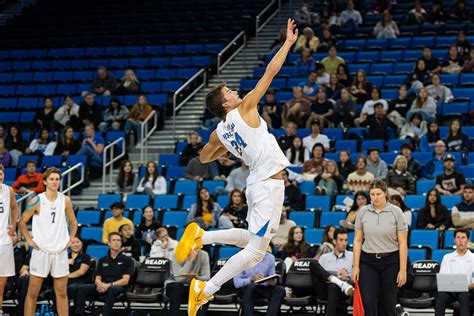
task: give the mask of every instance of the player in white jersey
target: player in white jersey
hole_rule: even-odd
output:
[[[16,225],[18,214],[18,207],[13,189],[3,183],[4,179],[4,169],[3,165],[0,165],[0,313],[1,315],[3,300],[3,296],[8,277],[15,275],[14,251],[11,238],[16,230]]]
[[[231,90],[223,84],[217,86],[210,91],[206,98],[206,105],[210,112],[223,119],[215,131],[211,134],[209,142],[203,149],[200,155],[201,162],[208,163],[224,155],[229,151],[236,156],[242,159],[250,169],[250,174],[247,180],[247,200],[249,208],[247,219],[249,226],[248,230],[240,229],[232,229],[219,231],[205,232],[195,222],[188,225],[175,251],[177,260],[182,263],[192,250],[199,250],[204,245],[214,243],[225,243],[245,248],[229,259],[222,269],[206,283],[195,279],[191,281],[188,302],[188,314],[194,316],[202,305],[208,302],[224,283],[243,271],[258,264],[263,258],[272,237],[277,231],[284,199],[284,183],[282,179],[282,170],[288,166],[289,162],[278,145],[274,136],[269,133],[265,122],[258,113],[258,103],[265,94],[273,79],[277,75],[298,35],[294,20],[288,19],[286,41],[268,65],[265,73],[256,86],[242,101],[237,92]]]
[[[49,167],[43,175],[46,191],[40,194],[29,202],[26,210],[23,214],[19,223],[19,227],[26,240],[33,249],[30,261],[30,272],[28,292],[25,302],[24,316],[34,316],[36,308],[36,301],[44,279],[49,275],[53,276],[57,310],[59,315],[68,315],[69,305],[67,294],[69,267],[67,250],[77,232],[77,223],[70,198],[59,192],[59,188],[62,176],[60,170]],[[32,235],[28,234],[27,224],[32,218]],[[66,218],[69,222],[69,233]]]

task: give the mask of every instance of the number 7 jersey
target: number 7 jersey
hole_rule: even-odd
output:
[[[247,180],[247,185],[266,180],[288,166],[290,163],[280,148],[274,136],[268,132],[268,128],[266,122],[260,117],[260,126],[257,128],[253,128],[247,125],[241,116],[237,108],[227,113],[225,120],[221,121],[216,128],[216,132],[219,139],[229,152],[241,159],[249,166],[250,174]]]

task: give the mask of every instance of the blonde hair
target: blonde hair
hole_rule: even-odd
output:
[[[160,229],[159,227],[156,231],[157,238],[160,234],[165,233],[167,234],[168,232],[166,228],[162,227]]]
[[[328,160],[326,163],[325,167],[324,168],[326,172],[328,172],[327,169],[329,163],[333,164],[335,169],[334,174],[338,176],[339,176],[339,172],[337,164],[334,160]]]
[[[140,83],[140,82],[137,78],[133,70],[131,69],[126,69],[124,73],[124,77],[123,75],[122,79],[124,82],[127,78],[127,76],[128,74],[131,78],[131,82],[132,81],[136,83]]]
[[[408,162],[406,158],[402,155],[398,155],[395,159],[393,163],[393,166],[392,166],[395,171],[397,168],[397,164],[399,160],[401,160],[405,162],[405,170],[402,171],[406,171],[408,167]]]

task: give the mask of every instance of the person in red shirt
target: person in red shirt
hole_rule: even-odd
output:
[[[26,163],[26,174],[20,175],[12,186],[15,192],[19,194],[27,194],[30,190],[37,194],[41,193],[45,191],[42,174],[36,172],[36,163],[32,160],[28,160]]]

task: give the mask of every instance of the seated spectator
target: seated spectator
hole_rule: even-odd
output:
[[[428,16],[426,11],[422,6],[420,1],[416,1],[415,6],[412,10],[409,11],[405,21],[409,24],[422,24],[427,22],[428,20]]]
[[[339,82],[339,81],[338,77],[336,73],[330,75],[330,80],[329,84],[325,87],[327,97],[333,104],[338,100],[340,99],[341,90],[343,87]]]
[[[9,152],[5,147],[5,142],[3,138],[0,138],[0,164],[5,167],[8,167],[10,164],[11,160],[11,156]]]
[[[117,87],[117,79],[111,75],[108,74],[106,67],[100,66],[97,71],[97,74],[93,81],[91,85],[91,93],[98,95],[108,96],[112,95],[115,91]]]
[[[291,146],[286,152],[286,156],[290,162],[291,166],[302,166],[306,160],[309,160],[309,153],[308,149],[303,146],[303,143],[301,138],[297,136],[298,137],[295,137]]]
[[[32,160],[28,160],[25,165],[26,172],[18,177],[15,182],[12,186],[13,190],[18,194],[25,195],[31,192],[33,192],[37,194],[41,193],[45,191],[42,174],[37,172],[36,171],[36,162]]]
[[[332,102],[328,101],[325,88],[319,86],[316,98],[311,105],[310,111],[311,111],[306,124],[306,127],[311,127],[313,121],[319,121],[323,127],[328,126],[334,111],[333,109],[334,107]]]
[[[378,39],[394,39],[400,36],[400,32],[398,27],[395,21],[392,20],[392,17],[389,11],[385,11],[382,16],[381,21],[377,22],[375,26],[373,31],[373,35]]]
[[[155,195],[161,195],[166,194],[168,189],[166,179],[162,176],[159,175],[157,166],[155,162],[150,162],[147,163],[144,177],[140,180],[136,189],[137,193],[141,193],[146,194],[150,196],[151,200],[154,200]]]
[[[365,157],[360,156],[357,160],[356,166],[356,170],[350,174],[347,179],[348,189],[350,191],[354,194],[359,191],[368,192],[370,184],[372,183],[375,178],[373,174],[367,171],[366,166],[367,168],[367,161]]]
[[[337,229],[334,233],[335,246],[333,251],[325,254],[320,257],[318,261],[312,261],[310,264],[310,273],[313,285],[315,287],[318,298],[327,300],[326,311],[325,315],[339,315],[338,310],[343,314],[347,314],[347,308],[346,304],[341,304],[348,300],[355,290],[352,285],[348,283],[351,279],[353,255],[352,252],[347,250],[348,240],[348,232],[344,229]]]
[[[211,169],[210,165],[213,163],[202,163],[199,158],[200,153],[201,153],[203,146],[201,143],[198,150],[198,156],[191,159],[187,165],[184,172],[184,177],[189,180],[192,180],[201,182],[205,180],[209,180],[213,178],[211,174]]]
[[[283,248],[287,241],[289,232],[292,227],[296,226],[295,222],[293,220],[289,220],[287,217],[287,213],[289,210],[289,206],[284,204],[282,210],[281,214],[280,221],[277,231],[273,237],[271,242],[276,249],[277,252],[280,253],[282,252]]]
[[[341,27],[345,28],[349,28],[352,32],[353,31],[357,30],[359,25],[360,25],[364,22],[363,21],[362,17],[359,11],[355,9],[354,3],[352,1],[348,1],[346,10],[342,11],[340,17],[341,21]]]
[[[275,274],[275,258],[271,253],[266,252],[262,260],[255,266],[245,270],[233,278],[234,287],[238,290],[238,293],[242,300],[242,307],[241,316],[254,316],[254,311],[255,301],[259,298],[266,298],[268,301],[266,316],[276,316],[280,314],[280,307],[285,294],[285,290],[281,285],[277,285],[277,279],[274,278],[263,283],[254,283],[261,279]]]
[[[337,39],[334,37],[329,29],[323,29],[322,34],[321,32],[320,42],[318,48],[318,52],[327,52],[331,46],[333,46],[337,45]]]
[[[381,90],[380,88],[376,87],[374,87],[371,92],[371,99],[365,102],[363,107],[362,108],[360,116],[355,122],[356,126],[367,119],[367,116],[374,115],[375,113],[375,105],[380,102],[383,106],[383,110],[386,114],[389,108],[388,103],[386,100],[382,99]]]
[[[26,151],[27,146],[27,142],[23,138],[21,131],[17,125],[13,125],[9,127],[9,132],[5,139],[5,146],[8,150],[10,154],[11,158],[11,166],[18,166],[18,161],[20,156]]]
[[[367,139],[383,139],[388,142],[389,134],[389,129],[392,129],[394,134],[396,134],[398,127],[391,121],[387,117],[384,110],[384,105],[381,103],[376,103],[374,106],[374,115],[365,115],[360,117],[366,119],[362,121],[358,124],[362,127],[368,127],[368,132]]]
[[[282,109],[280,105],[276,102],[275,95],[275,90],[271,88],[266,91],[264,103],[261,106],[260,110],[260,114],[267,124],[268,128],[281,128],[282,122]]]
[[[407,121],[403,126],[400,132],[400,139],[411,139],[413,143],[417,144],[422,136],[427,133],[427,122],[423,120],[422,114],[415,112],[411,117],[410,121]]]
[[[338,56],[337,55],[337,50],[336,46],[333,46],[329,48],[328,52],[328,56],[322,59],[321,63],[325,66],[325,72],[330,75],[332,74],[336,74],[337,73],[337,69],[340,64],[345,64],[345,63],[344,59]]]
[[[217,228],[218,220],[221,214],[222,210],[218,203],[214,202],[212,197],[209,192],[207,188],[203,187],[199,189],[197,197],[197,203],[192,204],[187,217],[187,223],[194,221],[198,223],[200,227],[206,230],[210,228]]]
[[[410,75],[408,79],[408,83],[410,84],[411,89],[415,90],[416,91],[423,87],[428,86],[431,80],[430,75],[430,74],[427,69],[425,63],[423,59],[418,59],[415,65],[415,67],[413,71]]]
[[[301,52],[304,47],[309,48],[312,52],[316,52],[318,48],[319,44],[319,40],[315,35],[313,30],[309,27],[305,27],[303,30],[303,34],[299,36],[295,45],[294,52]]]
[[[286,134],[279,137],[278,140],[279,145],[283,152],[286,152],[291,146],[295,137],[296,137],[297,129],[298,128],[296,124],[296,123],[289,121],[286,126],[286,130],[287,132]]]
[[[209,256],[206,251],[200,251],[192,250],[183,263],[179,263],[174,255],[172,256],[171,260],[172,266],[171,271],[173,271],[169,279],[165,281],[165,294],[169,299],[169,304],[168,315],[179,315],[179,310],[182,303],[188,300],[189,285],[194,278],[203,281],[209,280],[211,276],[211,272]],[[209,304],[204,304],[197,313],[198,316],[206,315]]]
[[[330,225],[325,227],[323,233],[322,242],[321,246],[317,249],[314,259],[319,260],[321,256],[327,253],[331,253],[334,249],[335,242],[334,238],[334,234],[336,230],[335,226]]]
[[[322,174],[326,161],[324,157],[325,153],[324,146],[320,143],[318,143],[313,146],[312,151],[312,158],[304,163],[301,172],[303,174],[305,181],[313,181],[316,176]]]
[[[354,200],[352,205],[349,209],[347,214],[346,219],[342,220],[339,221],[340,226],[346,229],[350,230],[354,230],[354,226],[357,215],[360,209],[365,206],[369,204],[370,204],[370,199],[369,195],[365,192],[361,191],[357,192],[356,192],[354,196]]]
[[[137,79],[136,75],[132,69],[126,69],[124,73],[124,75],[118,85],[116,92],[118,94],[135,94],[139,93],[140,89],[140,81]]]
[[[184,148],[180,154],[179,165],[182,166],[186,166],[192,158],[197,157],[198,155],[198,149],[200,148],[202,140],[201,139],[198,133],[193,131],[194,132],[190,132],[187,138],[188,143]]]
[[[127,224],[134,228],[133,223],[130,219],[123,216],[124,204],[120,202],[114,202],[110,207],[113,217],[106,219],[103,225],[103,230],[102,243],[110,245],[109,239],[109,234],[114,233],[118,234],[120,237],[119,230],[122,225]],[[122,242],[120,238],[120,249],[122,245]]]
[[[363,103],[364,103],[369,100],[372,90],[372,84],[368,81],[366,73],[363,69],[359,69],[357,73],[356,77],[354,80],[350,89],[353,96],[355,97],[358,104]]]
[[[401,195],[395,194],[390,196],[390,203],[400,208],[405,216],[408,227],[410,229],[412,225],[412,212],[410,208],[406,206],[403,199]]]
[[[135,238],[145,247],[144,252],[145,254],[149,253],[152,245],[157,238],[157,230],[161,227],[160,223],[156,221],[153,208],[150,204],[143,209],[143,213],[141,217],[140,223],[137,228],[135,232]]]
[[[446,19],[447,21],[448,16],[444,10],[443,7],[443,2],[434,1],[433,4],[432,8],[428,13],[428,21],[433,24],[440,24],[445,23]]]
[[[316,176],[314,180],[316,187],[316,195],[325,195],[334,196],[340,193],[343,187],[344,179],[340,174],[336,162],[333,160],[328,160],[325,166],[322,174]]]
[[[26,148],[25,153],[26,154],[34,154],[40,156],[40,157],[44,155],[52,155],[54,152],[56,146],[56,142],[54,142],[51,138],[48,130],[46,129],[41,129],[39,133],[39,138],[36,138],[32,140],[28,148]]]
[[[130,160],[124,160],[121,164],[119,171],[118,177],[117,177],[115,193],[117,194],[121,194],[123,199],[129,194],[134,194],[138,185],[138,177],[133,171],[133,166]]]
[[[467,21],[472,20],[472,15],[471,11],[464,0],[460,0],[456,2],[456,7],[451,11],[450,18],[454,20],[463,21]]]
[[[121,253],[122,241],[120,234],[116,232],[112,232],[107,238],[110,249],[107,255],[99,260],[97,267],[95,279],[95,284],[85,284],[80,286],[78,290],[75,306],[75,315],[85,315],[85,303],[101,296],[106,296],[105,303],[102,310],[103,315],[112,315],[113,306],[118,296],[126,291],[131,278],[134,274],[134,265],[133,260]]]
[[[305,98],[311,102],[315,100],[316,98],[317,91],[319,87],[319,84],[317,83],[318,75],[316,71],[311,71],[308,76],[308,77],[307,81],[300,82],[298,85],[302,90],[302,92]]]
[[[295,22],[300,28],[303,27],[311,27],[311,26],[319,24],[319,17],[318,13],[313,12],[308,8],[308,4],[304,2],[303,1],[300,8],[294,12],[294,18]]]
[[[70,251],[68,255],[69,267],[67,294],[69,300],[76,301],[78,291],[80,286],[88,283],[90,278],[89,274],[89,270],[91,265],[91,257],[87,253],[83,252],[83,241],[78,236],[74,236],[70,247]]]
[[[82,147],[75,155],[83,155],[88,157],[88,161],[93,168],[101,170],[103,165],[103,159],[102,155],[104,148],[105,143],[103,139],[100,135],[95,133],[95,126],[91,123],[85,126],[85,137],[82,143]]]
[[[300,87],[293,87],[293,98],[286,103],[283,113],[285,120],[291,122],[295,123],[299,127],[304,128],[307,120],[309,116],[311,107],[311,102],[303,96],[303,89]]]
[[[465,274],[469,281],[469,292],[437,292],[435,300],[435,315],[445,315],[446,305],[458,301],[460,308],[459,315],[472,315],[472,311],[471,306],[474,299],[474,281],[472,275],[474,272],[472,261],[473,261],[473,253],[468,248],[470,233],[468,229],[456,229],[454,233],[454,240],[456,248],[453,252],[445,255],[442,260],[439,273],[450,274],[448,273]]]
[[[419,210],[418,228],[423,229],[434,229],[442,231],[449,228],[449,224],[450,220],[448,212],[446,206],[441,203],[441,196],[439,192],[435,189],[431,189],[428,193],[426,197],[426,201],[424,206]]]
[[[285,168],[282,172],[282,177],[284,182],[285,190],[284,201],[284,205],[288,206],[290,210],[297,210],[295,211],[303,210],[305,206],[303,197],[301,193],[301,190],[288,179],[288,172]]]
[[[202,119],[203,123],[202,129],[211,131],[215,130],[218,124],[222,119],[212,114],[206,107],[204,111]]]
[[[64,158],[66,158],[71,155],[71,156],[75,155],[81,149],[81,145],[78,139],[75,137],[73,128],[69,126],[65,126],[63,130],[63,134],[56,144],[53,155],[60,155]]]
[[[338,82],[344,87],[347,88],[351,87],[352,84],[354,79],[352,77],[350,74],[348,69],[347,64],[343,63],[345,64],[339,64],[337,68],[336,74],[338,78]]]
[[[230,193],[230,197],[228,205],[224,208],[218,220],[218,227],[224,229],[237,228],[241,228],[245,229],[249,226],[246,221],[248,209],[245,198],[244,194],[239,190],[235,189]]]
[[[380,159],[380,152],[378,148],[370,148],[367,152],[367,171],[373,174],[375,178],[380,179],[385,179],[387,175],[388,170],[387,165],[384,161]]]
[[[293,73],[294,77],[307,77],[311,71],[314,71],[315,65],[315,61],[311,53],[311,49],[307,47],[303,47],[300,53],[300,57],[296,62]]]
[[[128,118],[125,124],[124,129],[127,134],[133,133],[135,136],[135,138],[130,140],[130,143],[134,145],[136,141],[137,142],[141,141],[141,123],[146,120],[147,117],[152,113],[153,109],[148,103],[145,95],[140,95],[136,104],[132,108],[128,114]]]
[[[332,117],[332,121],[334,125],[339,127],[341,124],[345,128],[354,126],[354,122],[356,111],[357,104],[356,104],[355,100],[347,88],[341,88],[341,99],[337,100],[334,106],[334,114]]]
[[[455,119],[451,121],[447,138],[446,138],[445,142],[447,146],[447,151],[455,151],[466,152],[470,151],[471,143],[469,138],[462,130],[462,124],[459,119]]]
[[[434,152],[432,160],[426,163],[423,168],[421,173],[423,178],[431,179],[435,178],[443,173],[444,169],[443,164],[444,166],[444,161],[447,149],[445,142],[442,140],[437,140],[434,147]]]
[[[457,45],[453,44],[449,49],[448,58],[443,62],[442,67],[442,73],[458,74],[461,72],[464,62],[463,58],[458,54],[458,49]]]
[[[284,261],[287,273],[293,263],[298,259],[306,258],[310,258],[314,257],[314,249],[305,241],[303,227],[295,226],[290,229],[287,242],[283,248],[283,251],[281,256]]]
[[[214,181],[215,180],[225,180],[230,173],[240,162],[240,160],[230,152],[227,152],[227,153],[223,155],[216,159],[214,163],[210,163],[211,170],[211,174],[213,174],[217,172],[217,174],[213,176]]]
[[[51,97],[45,97],[43,101],[44,107],[37,110],[33,119],[33,123],[35,124],[35,129],[37,130],[42,129],[53,130],[53,127],[54,115],[56,111],[57,110],[53,108],[53,102]]]
[[[85,126],[91,123],[97,128],[102,119],[102,115],[100,105],[95,102],[94,95],[88,92],[85,96],[85,100],[81,103],[79,111],[79,118],[84,127]]]
[[[351,160],[350,154],[348,150],[340,150],[339,153],[339,160],[337,164],[338,169],[343,178],[346,179],[350,173],[352,173],[355,169],[355,167]]]
[[[129,111],[126,106],[122,105],[118,98],[115,97],[110,100],[109,107],[105,110],[104,115],[104,119],[99,125],[99,130],[103,133],[110,131],[118,131],[123,130],[124,125],[126,120],[127,120]]]
[[[139,241],[134,238],[133,233],[132,227],[128,224],[124,224],[119,227],[119,232],[122,237],[122,243],[121,252],[125,255],[132,258],[138,262],[140,261],[141,249]]]
[[[321,121],[315,119],[310,122],[311,134],[303,138],[303,145],[305,149],[312,152],[313,148],[315,144],[320,144],[324,147],[325,151],[330,149],[330,145],[329,138],[325,135],[320,133],[321,129]]]
[[[246,182],[249,175],[250,173],[249,168],[242,160],[240,167],[235,168],[232,170],[227,178],[225,189],[227,193],[232,191],[236,189],[242,191],[242,192],[245,190],[246,186]]]
[[[413,102],[409,112],[407,114],[407,120],[410,120],[412,115],[418,111],[422,116],[425,121],[430,122],[436,119],[437,108],[437,104],[433,97],[429,96],[426,88],[421,88],[418,93],[417,96]]]
[[[400,151],[401,155],[403,155],[407,161],[407,171],[416,179],[418,178],[423,167],[423,165],[417,160],[412,157],[413,148],[411,144],[407,143],[403,143],[401,146]]]
[[[263,57],[267,55],[273,55],[277,53],[278,51],[282,46],[286,40],[286,26],[284,27],[282,27],[279,32],[278,38],[275,38],[269,47],[270,49],[268,52],[261,56],[258,58],[263,60]]]
[[[393,168],[388,171],[385,181],[388,187],[393,189],[399,192],[403,196],[416,193],[415,186],[415,180],[413,176],[407,171],[407,167],[408,163],[405,157],[400,155],[395,158],[393,164]]]
[[[434,121],[428,124],[428,126],[427,133],[421,137],[421,138],[419,142],[419,147],[420,151],[429,151],[433,152],[435,148],[435,145],[437,141],[441,140],[438,122]]]
[[[408,95],[408,91],[406,85],[401,85],[398,91],[398,98],[394,99],[389,102],[388,114],[388,118],[400,128],[405,124],[406,119],[406,115],[411,106],[413,99]]]
[[[170,260],[174,260],[175,258],[174,254],[176,246],[177,246],[178,242],[170,237],[166,228],[165,227],[161,227],[156,230],[156,234],[157,238],[153,243],[150,253],[150,257],[161,257],[166,258]]]
[[[316,75],[316,84],[325,86],[329,85],[330,81],[330,75],[326,72],[324,64],[320,63],[316,63],[315,65]],[[315,97],[314,96],[312,100],[314,100]]]
[[[462,73],[474,73],[474,49],[471,49],[470,53],[469,53],[468,57],[465,62],[462,69]]]
[[[432,97],[440,104],[451,102],[453,101],[454,97],[450,89],[440,83],[440,78],[439,74],[434,74],[432,77],[432,84],[427,86],[426,89],[428,93],[428,95]]]
[[[462,195],[466,181],[464,174],[456,171],[455,168],[455,157],[449,153],[444,159],[444,172],[436,177],[436,188],[439,193],[445,195]]]
[[[456,204],[452,209],[451,215],[451,219],[453,224],[456,228],[460,228],[474,229],[474,187],[468,184],[464,186],[463,194],[463,198],[461,202]]]
[[[425,63],[425,68],[428,72],[430,75],[438,73],[441,71],[441,67],[440,63],[438,59],[433,57],[431,47],[427,46],[423,48],[422,58],[421,56],[418,60],[423,60]]]
[[[66,96],[64,100],[64,105],[57,109],[54,115],[53,130],[58,131],[62,129],[66,126],[71,126],[74,130],[79,131],[81,128],[81,122],[79,118],[79,114],[80,108],[74,101],[71,96]]]

